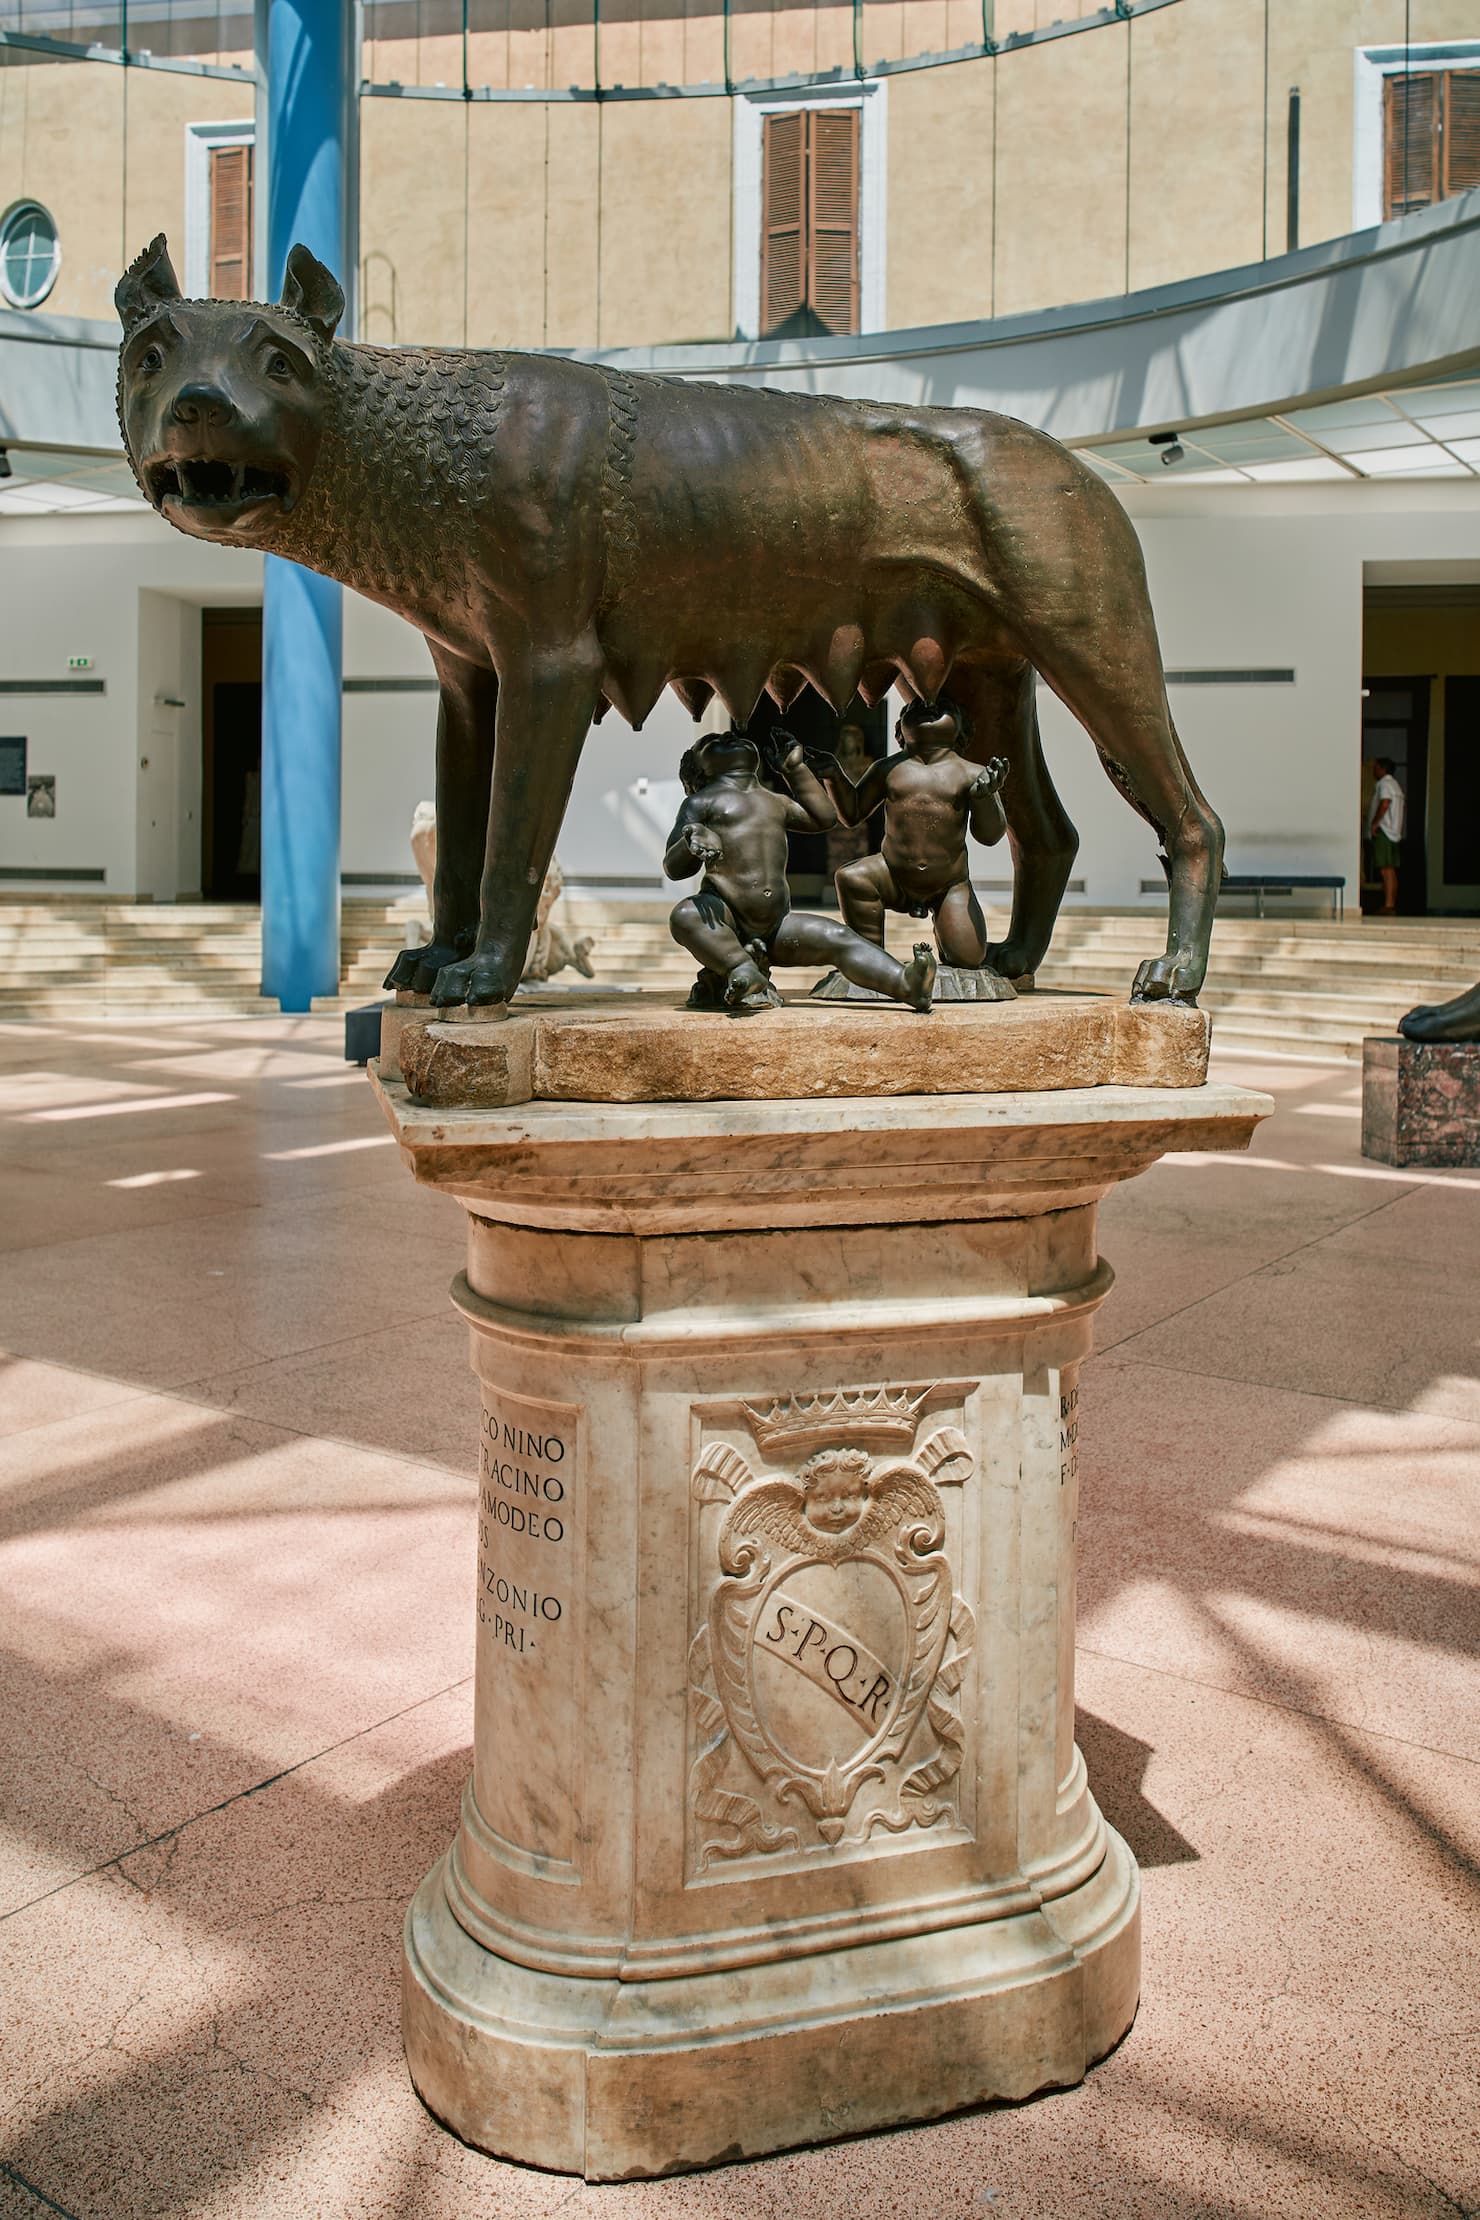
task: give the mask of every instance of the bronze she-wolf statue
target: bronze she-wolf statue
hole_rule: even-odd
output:
[[[501,1003],[516,990],[538,898],[588,730],[610,704],[637,728],[669,684],[697,719],[715,693],[744,724],[767,688],[783,711],[808,682],[839,712],[892,686],[932,704],[946,685],[968,711],[981,755],[1009,758],[1003,799],[1016,869],[1011,925],[986,961],[1011,978],[1033,973],[1045,953],[1078,843],[1040,753],[1033,687],[1039,673],[1087,728],[1113,781],[1160,835],[1171,882],[1167,951],[1139,967],[1134,997],[1194,1000],[1204,977],[1222,850],[1222,828],[1195,783],[1171,722],[1138,541],[1114,494],[1063,446],[1017,421],[973,410],[893,406],[641,375],[540,355],[336,343],[344,296],[332,275],[301,245],[291,252],[280,305],[183,300],[160,236],[119,281],[121,426],[139,485],[168,522],[197,537],[276,553],[336,578],[406,617],[426,634],[440,683],[434,941],[399,957],[388,983],[430,991],[438,1004]]]

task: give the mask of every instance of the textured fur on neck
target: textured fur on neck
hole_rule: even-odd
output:
[[[320,349],[325,427],[312,475],[294,511],[278,523],[269,540],[273,551],[326,574],[376,599],[392,598],[413,618],[436,610],[460,594],[462,582],[447,571],[459,546],[471,552],[476,536],[472,518],[487,504],[491,486],[490,453],[499,426],[506,362],[502,353],[378,348],[337,343]],[[469,527],[464,533],[428,530],[428,512],[465,512]]]

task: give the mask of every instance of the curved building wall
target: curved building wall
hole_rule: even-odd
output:
[[[1146,0],[1065,23],[1037,0],[886,0],[725,7],[708,0],[580,0],[558,12],[520,0],[370,0],[363,17],[358,289],[362,334],[374,340],[601,347],[764,336],[751,326],[763,227],[758,139],[765,118],[792,107],[860,110],[855,219],[862,271],[853,328],[865,330],[998,317],[1141,290],[1272,256],[1378,222],[1390,209],[1390,88],[1394,76],[1480,72],[1480,24],[1472,0]],[[255,94],[250,15],[239,6],[206,11],[158,0],[126,12],[81,0],[0,0],[0,213],[33,198],[55,218],[63,255],[50,313],[106,317],[119,268],[159,228],[203,261],[212,129],[252,119]],[[1298,163],[1291,200],[1292,93],[1298,93]],[[1413,192],[1427,192],[1415,150]]]

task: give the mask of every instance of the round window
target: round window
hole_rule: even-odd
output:
[[[38,307],[51,292],[60,268],[60,248],[56,227],[49,213],[39,203],[25,201],[14,204],[0,220],[0,291],[11,305],[25,309]]]

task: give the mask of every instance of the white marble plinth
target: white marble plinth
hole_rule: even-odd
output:
[[[416,1895],[405,1930],[404,2033],[411,2075],[431,2110],[474,2146],[601,2180],[701,2166],[1075,2082],[1131,2025],[1139,1986],[1138,1873],[1097,1810],[1072,1733],[1078,1368],[1111,1276],[1094,1238],[1098,1198],[1169,1148],[1242,1148],[1268,1099],[1226,1087],[1081,1089],[1034,1095],[426,1110],[386,1077],[383,1105],[418,1180],[457,1194],[470,1214],[467,1272],[454,1283],[482,1390],[475,1755],[456,1842]]]

